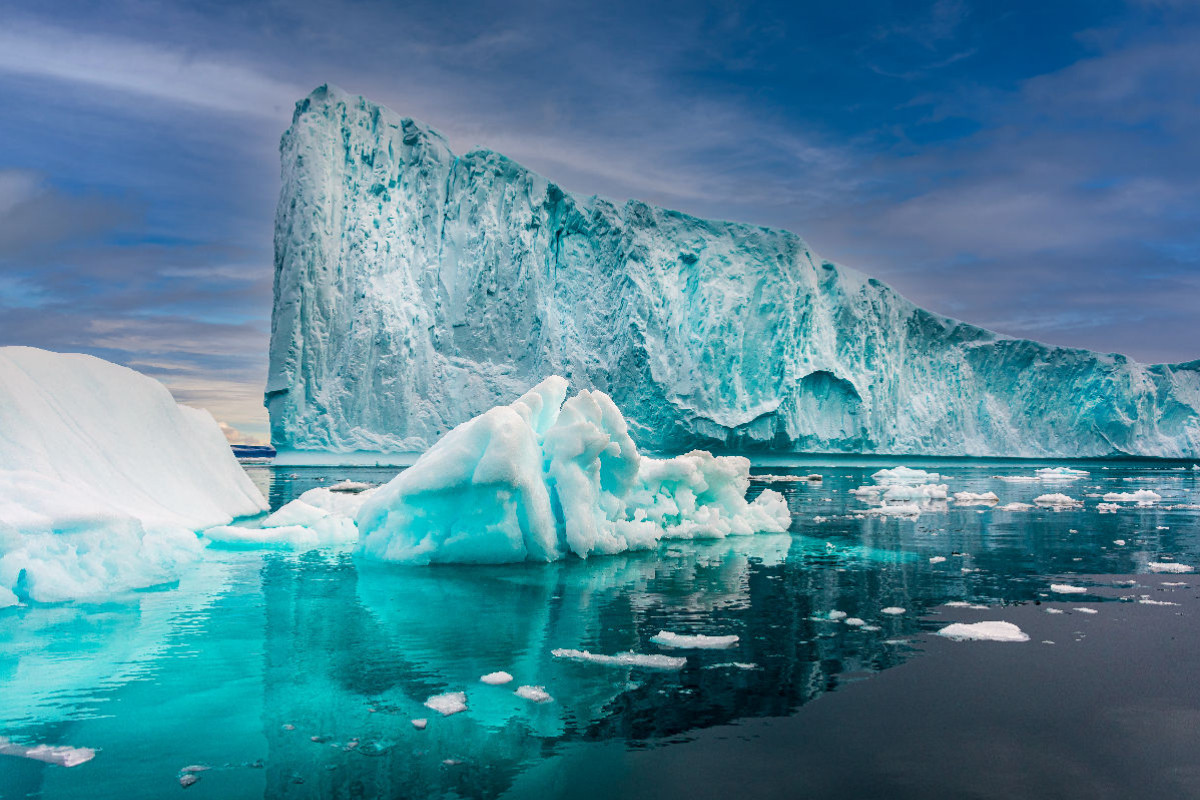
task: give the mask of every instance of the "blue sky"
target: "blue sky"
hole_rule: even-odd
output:
[[[279,176],[277,145],[296,100],[328,81],[440,128],[459,151],[478,145],[500,150],[579,193],[640,198],[697,214],[787,228],[801,234],[821,255],[880,277],[924,307],[1013,335],[1166,362],[1200,358],[1200,4],[1170,0],[1058,2],[653,3],[262,2],[52,4],[0,3],[0,342],[93,353],[150,373],[251,440],[266,435],[261,399],[270,319],[273,219]]]

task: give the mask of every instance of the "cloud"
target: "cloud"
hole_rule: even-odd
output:
[[[251,436],[243,433],[227,423],[223,421],[218,421],[218,425],[224,434],[228,443],[236,445],[257,445],[266,444],[266,441],[260,436]]]
[[[236,58],[214,53],[200,55],[143,40],[81,32],[41,23],[7,23],[0,30],[0,72],[75,84],[230,114],[278,119],[303,92],[293,84],[276,79]]]

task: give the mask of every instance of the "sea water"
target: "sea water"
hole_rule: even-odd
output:
[[[953,491],[996,492],[1001,505],[1059,492],[1084,502],[1081,508],[1000,511],[997,506],[930,502],[916,519],[865,514],[873,506],[851,490],[871,483],[878,464],[756,469],[751,494],[768,486],[785,493],[794,516],[792,533],[666,544],[654,552],[495,567],[398,567],[363,563],[347,552],[270,553],[209,549],[202,564],[178,583],[96,605],[34,606],[0,610],[0,736],[23,746],[43,744],[95,749],[95,758],[71,768],[0,754],[0,797],[155,799],[181,792],[209,798],[674,797],[1198,796],[1200,783],[1199,578],[1190,572],[1151,572],[1200,564],[1200,472],[1163,464],[1094,462],[1080,480],[1054,484],[1004,481],[992,476],[1034,475],[1031,465],[958,461],[929,465]],[[276,508],[307,489],[348,479],[379,484],[396,472],[380,468],[303,468],[250,464],[248,470]],[[936,634],[951,623],[1010,622],[1029,638],[1025,642],[952,641]],[[1099,514],[1104,493],[1152,489],[1163,499]],[[445,716],[426,701],[462,692],[467,710]],[[774,481],[764,476],[820,473],[821,481]]]

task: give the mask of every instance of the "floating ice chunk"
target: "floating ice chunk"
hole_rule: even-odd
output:
[[[516,689],[514,693],[518,696],[536,703],[545,703],[550,702],[553,698],[546,692],[544,687],[540,686],[522,685]]]
[[[1160,585],[1167,587],[1186,587],[1190,585],[1183,582],[1173,582],[1163,581]]]
[[[1040,480],[1077,480],[1089,475],[1089,471],[1064,467],[1047,467],[1037,469],[1036,472]]]
[[[1125,546],[1127,542],[1123,539],[1117,539],[1113,541],[1113,543],[1118,546]]]
[[[1189,565],[1173,562],[1150,562],[1146,565],[1150,572],[1161,573],[1189,573],[1194,571],[1194,567]]]
[[[739,640],[739,635],[722,635],[718,636],[702,635],[684,635],[662,630],[649,640],[663,647],[686,649],[725,649],[735,646]]]
[[[753,479],[765,482],[820,482],[824,479],[820,474],[798,475],[757,474],[752,476]]]
[[[335,492],[358,493],[373,488],[373,484],[351,480],[347,479],[328,487],[329,491]]]
[[[740,457],[716,457],[700,450],[665,460],[641,457],[630,437],[625,420],[607,394],[585,390],[564,401],[568,382],[554,375],[512,404],[496,407],[451,430],[409,468],[372,494],[356,515],[363,554],[380,560],[415,563],[447,562],[498,563],[527,560],[554,560],[570,553],[583,556],[649,549],[665,538],[699,539],[788,530],[791,520],[784,498],[768,489],[747,503],[750,461]]]
[[[987,610],[988,606],[985,605],[975,604],[965,601],[950,601],[943,604],[943,607],[954,608],[959,608],[977,610]]]
[[[425,706],[445,716],[456,714],[468,710],[465,692],[451,692],[429,697],[425,702]]]
[[[838,620],[843,620],[848,616],[847,612],[842,611],[838,610],[831,610],[827,616],[828,619],[837,621]]]
[[[885,487],[881,497],[884,502],[889,502],[909,500],[945,500],[948,496],[948,486],[944,484],[926,484],[917,486],[909,485],[893,485]]]
[[[1084,587],[1075,586],[1067,584],[1053,584],[1049,587],[1051,592],[1061,594],[1078,594],[1087,593],[1088,589]]]
[[[494,685],[502,685],[512,682],[514,679],[512,675],[504,671],[498,671],[482,675],[479,680],[485,684]]]
[[[44,745],[24,746],[13,743],[8,737],[0,736],[0,755],[5,755],[25,758],[66,767],[73,767],[87,762],[94,758],[95,750],[91,748],[81,748],[77,747]]]
[[[974,623],[954,623],[937,631],[937,635],[956,641],[1027,642],[1030,637],[1014,624],[1002,621],[986,621]]]
[[[958,505],[967,505],[994,504],[1000,502],[998,497],[994,492],[976,493],[964,491],[954,493],[953,498]]]
[[[1079,607],[1072,610],[1079,613],[1086,614],[1096,614],[1099,612],[1095,609],[1086,607]]]
[[[1010,475],[1006,476],[1002,475],[996,475],[992,478],[1006,482],[1013,483],[1034,483],[1041,482],[1041,477],[1037,476]]]
[[[266,502],[232,454],[215,420],[205,411],[177,404],[163,384],[133,371],[90,356],[57,354],[25,347],[0,347],[0,590],[6,605],[11,595],[38,602],[89,600],[176,580],[199,556],[202,546],[194,532],[266,509]]]
[[[876,507],[866,510],[866,514],[870,515],[890,517],[919,517],[922,511],[921,506],[916,503],[901,503]]]
[[[704,666],[703,669],[729,669],[752,670],[757,670],[761,668],[755,663],[743,662],[721,662]]]
[[[1119,505],[1115,503],[1098,503],[1096,507],[1098,512],[1102,514],[1114,513],[1120,509]]]
[[[179,783],[182,788],[187,788],[199,782],[200,776],[196,774],[189,773],[180,775],[179,779]]]
[[[1042,494],[1034,499],[1034,503],[1039,506],[1058,508],[1075,507],[1082,506],[1082,502],[1060,493]]]
[[[413,727],[418,730],[422,730],[426,729],[429,721],[425,718],[418,718],[410,720],[410,722]]]
[[[1110,492],[1103,495],[1103,500],[1107,503],[1133,502],[1141,506],[1152,505],[1162,499],[1161,495],[1151,490],[1138,490],[1131,493],[1121,492]]]
[[[632,667],[666,670],[675,670],[682,669],[686,664],[686,658],[661,655],[655,654],[651,655],[628,652],[612,655],[594,654],[586,650],[564,649],[560,648],[552,651],[552,655],[556,658],[588,662],[609,666]]]
[[[929,558],[929,563],[934,564],[945,562],[947,559],[942,556],[935,556]]]
[[[1147,605],[1162,606],[1178,606],[1181,604],[1173,602],[1153,600],[1148,596],[1143,596],[1138,599],[1138,603]]]
[[[881,609],[881,613],[889,615],[900,615],[906,613],[906,609],[901,607],[889,606]]]
[[[1060,615],[1065,613],[1062,609],[1049,607],[1044,609],[1044,613],[1052,615]]]
[[[878,471],[870,476],[879,484],[902,484],[913,485],[937,482],[941,477],[938,473],[928,472],[924,470],[909,468],[905,466],[896,466],[898,467]]]
[[[1033,508],[1033,505],[1027,503],[1017,502],[1012,502],[997,507],[996,510],[1000,511],[1011,512],[1025,511]]]
[[[861,627],[866,625],[865,620],[855,617],[850,617],[843,620],[843,623],[848,626],[855,627]]]

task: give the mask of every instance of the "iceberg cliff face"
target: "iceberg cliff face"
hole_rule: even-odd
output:
[[[921,310],[878,281],[818,258],[793,233],[692,217],[641,203],[577,197],[497,153],[480,149],[457,157],[437,132],[367,101],[324,86],[300,103],[282,142],[283,183],[275,233],[276,275],[270,371],[266,395],[275,446],[283,451],[420,452],[453,427],[558,372],[580,387],[604,390],[627,415],[634,440],[649,450],[679,451],[698,446],[783,452],[857,452],[1009,456],[1200,456],[1200,363],[1147,366],[1124,358],[1012,339]]]

